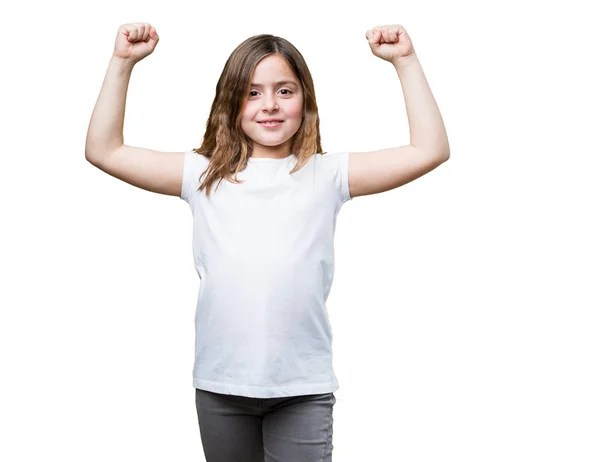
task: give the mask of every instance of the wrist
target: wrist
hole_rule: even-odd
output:
[[[122,58],[118,56],[114,55],[112,55],[110,64],[124,71],[131,71],[135,65],[137,63],[136,62],[129,59]]]
[[[396,69],[401,69],[412,66],[414,64],[419,62],[417,55],[413,52],[413,53],[407,56],[402,57],[392,61],[392,63]]]

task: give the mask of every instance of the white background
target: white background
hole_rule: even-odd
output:
[[[135,66],[129,88],[124,130],[125,144],[169,152],[199,148],[220,72],[233,49],[252,34],[269,33],[289,39],[305,57],[315,82],[324,151],[371,151],[410,143],[402,88],[392,65],[372,55],[364,33],[377,25],[401,24],[409,33],[443,117],[450,140],[451,160],[402,188],[346,202],[337,219],[336,273],[328,304],[334,336],[334,367],[340,383],[334,413],[334,461],[589,462],[600,460],[600,321],[598,218],[599,90],[597,21],[583,1],[555,2],[376,1],[372,2],[164,2],[108,1],[98,2],[28,2],[0,15],[2,40],[2,167],[0,173],[2,212],[0,319],[0,459],[6,461],[203,461],[192,383],[194,314],[198,283],[191,252],[191,212],[183,200],[138,189],[106,174],[83,159],[87,128],[113,49],[119,24],[146,21],[156,27],[161,39],[155,52]]]

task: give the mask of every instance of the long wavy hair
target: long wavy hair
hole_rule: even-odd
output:
[[[249,37],[235,49],[227,60],[216,87],[216,95],[212,105],[203,140],[201,146],[192,150],[208,158],[210,163],[198,180],[206,176],[198,190],[206,189],[206,194],[210,197],[210,190],[213,183],[218,180],[217,188],[223,179],[237,184],[244,181],[237,179],[237,173],[245,169],[253,149],[253,141],[244,132],[241,127],[242,112],[251,87],[251,78],[259,61],[272,54],[277,54],[287,61],[302,86],[303,94],[303,120],[298,130],[292,137],[292,152],[296,158],[296,163],[290,173],[295,173],[305,165],[313,154],[327,154],[321,149],[318,109],[312,77],[303,56],[290,42],[280,37],[268,34],[262,34]]]

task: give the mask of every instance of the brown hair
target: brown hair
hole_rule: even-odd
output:
[[[283,38],[267,34],[251,36],[240,44],[231,54],[226,63],[216,86],[216,94],[206,126],[206,130],[201,146],[192,151],[209,158],[209,165],[200,177],[207,176],[198,189],[202,191],[205,187],[209,196],[212,182],[225,180],[239,184],[242,180],[237,180],[237,173],[246,168],[254,143],[244,132],[241,127],[242,111],[250,90],[252,74],[261,59],[272,54],[277,54],[286,60],[300,82],[303,92],[303,120],[298,130],[292,137],[292,152],[296,157],[296,163],[290,174],[294,173],[302,168],[313,154],[326,154],[321,149],[318,111],[312,77],[303,56],[292,44]]]

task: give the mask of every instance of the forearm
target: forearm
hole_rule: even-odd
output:
[[[113,56],[110,61],[101,90],[92,114],[87,134],[85,152],[86,158],[100,155],[113,150],[123,145],[123,129],[127,90],[134,64]]]
[[[403,91],[406,110],[408,118],[410,134],[410,144],[427,152],[438,153],[444,155],[449,155],[450,151],[448,139],[443,120],[420,63],[416,54],[407,58],[393,63],[399,77]]]

